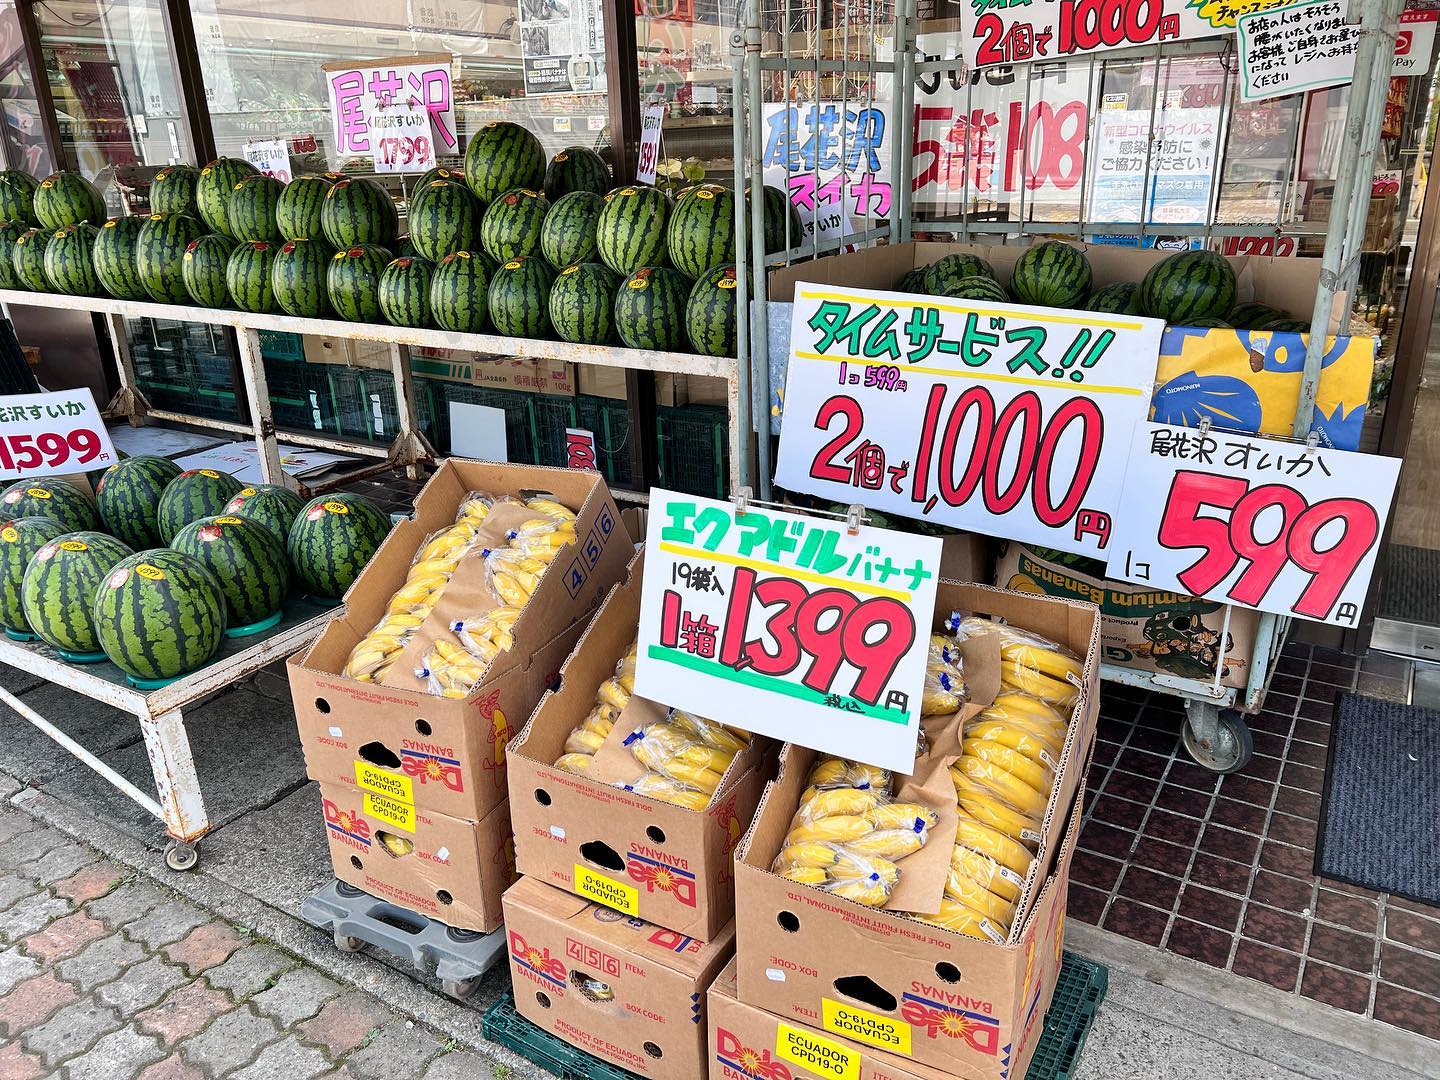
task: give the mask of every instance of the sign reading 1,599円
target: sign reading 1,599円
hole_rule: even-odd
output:
[[[858,502],[877,510],[1071,552],[1095,555],[1105,550],[1123,477],[1131,429],[1147,417],[1163,323],[1136,316],[1026,307],[1014,304],[912,296],[800,283],[796,288],[776,483],[842,504]]]

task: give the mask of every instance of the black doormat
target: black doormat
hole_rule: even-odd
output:
[[[1379,617],[1426,625],[1440,625],[1440,550],[1393,544],[1387,549],[1381,589],[1379,593]]]
[[[1428,903],[1440,904],[1440,711],[1348,694],[1341,695],[1332,727],[1315,868],[1319,876]]]

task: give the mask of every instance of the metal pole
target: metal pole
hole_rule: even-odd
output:
[[[918,24],[915,0],[899,0],[896,11],[895,48],[896,73],[893,77],[892,99],[898,104],[892,122],[901,135],[908,131],[913,135],[915,106],[915,53],[917,46]],[[896,242],[908,242],[913,239],[912,214],[913,156],[900,140],[896,139],[893,144],[896,148],[892,153],[892,211],[899,230],[894,235]]]
[[[259,451],[262,478],[265,483],[285,485],[294,488],[295,484],[284,472],[281,464],[267,381],[259,338],[259,331],[252,328],[241,328],[237,334],[241,366],[246,385],[251,392],[250,408],[254,435]]]
[[[751,483],[751,457],[750,452],[751,416],[750,366],[752,357],[758,356],[761,363],[768,363],[768,353],[762,342],[758,348],[750,336],[751,281],[749,273],[753,255],[749,247],[749,203],[758,200],[763,205],[764,190],[751,184],[746,169],[746,127],[759,121],[753,110],[747,111],[745,98],[744,61],[746,53],[746,33],[738,27],[731,37],[733,70],[732,81],[732,126],[733,188],[735,192],[736,269],[737,321],[737,363],[727,386],[729,421],[732,494]],[[768,434],[768,417],[760,422],[763,438]]]
[[[36,107],[54,169],[74,168],[75,161],[63,141],[58,122],[58,115],[44,62],[41,38],[36,17],[36,0],[16,0],[15,9],[24,48],[31,85],[36,99]]]
[[[753,187],[758,197],[750,200],[754,285],[751,309],[752,341],[762,343],[759,356],[768,356],[768,287],[765,260],[763,176],[763,132],[759,123],[752,123],[748,129]],[[763,95],[760,58],[762,43],[759,0],[748,0],[744,61],[752,116],[761,115]],[[757,468],[760,499],[771,500],[772,473],[769,423],[757,424]],[[771,393],[769,362],[752,367],[752,417],[768,417]]]
[[[626,0],[608,0],[601,5],[605,44],[606,75],[609,91],[607,95],[614,180],[617,185],[628,183],[635,178],[641,129],[638,58],[635,4]]]
[[[200,61],[189,0],[163,0],[162,11],[168,41],[172,73],[175,80],[190,150],[196,162],[210,162],[218,156],[206,98],[203,71]]]

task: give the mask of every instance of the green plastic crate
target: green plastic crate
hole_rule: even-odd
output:
[[[513,994],[507,993],[486,1010],[482,1020],[482,1032],[487,1039],[504,1046],[563,1080],[638,1080],[635,1074],[602,1061],[570,1045],[563,1040],[542,1030],[519,1015],[515,1008]]]
[[[259,330],[258,335],[262,355],[268,359],[301,361],[304,357],[302,336],[294,333],[270,330]]]
[[[625,489],[634,489],[629,440],[630,421],[628,404],[625,400],[582,394],[576,398],[577,422],[573,426],[592,431],[595,438],[598,470],[610,486]]]
[[[330,399],[334,407],[337,433],[345,438],[364,441],[373,439],[373,425],[370,417],[371,407],[365,379],[365,372],[336,364],[315,365],[322,370],[318,374],[327,381]]]
[[[263,359],[274,422],[281,429],[307,432],[322,431],[339,433],[327,378],[319,365],[307,365],[304,361],[268,356]]]
[[[719,499],[726,499],[728,487],[728,418],[725,410],[713,405],[660,406],[657,410],[656,424],[657,444],[657,464],[661,486],[681,492]]]
[[[451,436],[448,404],[453,401],[503,409],[506,419],[507,459],[514,463],[533,463],[533,435],[534,421],[529,399],[535,395],[510,390],[480,387],[450,382],[436,382],[438,392],[435,403],[435,429],[438,437],[432,440],[438,453],[447,454],[451,452]]]
[[[534,464],[565,467],[568,461],[566,429],[579,426],[576,399],[570,396],[541,394],[530,394],[531,405]]]

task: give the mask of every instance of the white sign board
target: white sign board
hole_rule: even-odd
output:
[[[940,539],[863,526],[851,536],[845,523],[752,506],[740,514],[733,504],[652,488],[649,511],[635,691],[639,695],[728,725],[906,773],[913,771],[940,555]]]
[[[1260,437],[1146,423],[1135,427],[1121,515],[1117,516],[1107,575],[1157,589],[1348,627],[1360,617],[1399,472],[1399,459],[1303,445]]]
[[[448,53],[375,60],[333,62],[322,65],[331,112],[332,158],[343,159],[378,156],[371,129],[377,111],[393,104],[417,106],[429,113],[434,154],[453,155],[462,152],[456,125],[451,73],[452,58]]]
[[[0,485],[35,476],[71,474],[104,468],[118,460],[109,435],[88,387],[71,390],[0,396]]]
[[[859,502],[875,510],[1091,556],[1104,552],[1119,499],[1131,428],[1147,417],[1163,327],[1162,321],[1135,316],[1081,313],[1011,304],[924,297],[800,283],[796,286],[776,483],[841,504]]]
[[[435,150],[428,111],[415,104],[396,103],[377,110],[371,119],[371,143],[373,150],[374,171],[379,174],[422,173],[436,166]]]
[[[449,415],[451,430],[451,449],[455,456],[487,461],[503,462],[508,460],[508,442],[505,411],[501,408],[454,401],[449,401]]]
[[[1240,57],[1240,88],[1242,101],[1252,102],[1350,83],[1353,78],[1358,29],[1347,22],[1347,0],[1303,0],[1238,17],[1237,23]]]
[[[277,139],[246,143],[242,146],[244,159],[265,175],[270,176],[284,183],[289,183],[293,177],[292,173],[287,140],[283,139]]]
[[[1212,107],[1186,108],[1165,106],[1152,116],[1151,110],[1107,109],[1098,113],[1091,166],[1090,220],[1098,223],[1203,224],[1207,216],[1218,148],[1223,145],[1221,109]]]
[[[1404,10],[1400,16],[1395,49],[1391,70],[1392,76],[1400,77],[1422,75],[1428,71],[1430,60],[1433,53],[1440,10]]]
[[[644,184],[655,184],[658,168],[662,125],[667,111],[666,104],[647,105],[643,110],[641,140],[637,165],[637,182]]]

